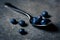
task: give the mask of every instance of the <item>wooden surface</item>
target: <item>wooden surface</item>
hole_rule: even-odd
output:
[[[60,40],[60,0],[0,0],[0,40]],[[51,18],[50,19],[54,25],[50,25],[48,27],[44,27],[42,29],[39,27],[40,29],[38,29],[39,28],[34,27],[29,23],[29,19],[25,16],[14,11],[16,11],[10,10],[4,7],[4,4],[5,2],[9,2],[12,3],[14,5],[19,8],[22,9],[25,11],[31,14],[32,16],[37,16],[40,15],[42,11],[44,11],[45,10],[48,11],[49,15],[51,15]],[[25,30],[28,32],[28,34],[23,36],[21,34],[20,35],[18,31],[20,28],[24,28],[22,27],[18,24],[17,25],[14,25],[10,23],[10,20],[11,18],[15,18],[18,21],[22,19],[25,20],[27,24],[28,23],[28,26],[27,27],[24,27]],[[52,30],[51,32],[50,30]],[[54,29],[55,31],[53,31]],[[53,31],[53,32],[52,31]]]

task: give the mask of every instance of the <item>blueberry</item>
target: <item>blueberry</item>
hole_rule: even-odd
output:
[[[22,35],[26,35],[27,33],[24,29],[20,28],[22,29],[19,29],[19,33]]]
[[[46,20],[42,20],[41,23],[41,25],[46,25]]]
[[[10,22],[13,24],[17,24],[18,22],[17,23],[16,19],[12,18],[14,19],[10,19]]]
[[[32,25],[37,24],[38,17],[37,19],[37,17],[33,17],[30,21],[30,23],[34,24]]]
[[[20,20],[18,24],[23,27],[27,26],[27,25],[24,20]]]
[[[43,17],[47,18],[49,16],[47,11],[43,11],[42,14]]]
[[[42,18],[42,16],[38,16],[37,19],[38,17],[38,22],[41,22]]]
[[[50,22],[52,22],[48,19],[44,19],[41,21],[41,25],[45,25],[49,23]]]

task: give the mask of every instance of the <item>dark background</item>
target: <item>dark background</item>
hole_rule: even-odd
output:
[[[60,40],[60,0],[0,0],[0,40]],[[52,28],[47,28],[46,27],[42,29],[38,29],[34,27],[29,22],[28,18],[21,14],[20,14],[12,10],[10,10],[4,7],[4,4],[5,2],[9,2],[11,3],[17,7],[24,10],[25,11],[29,13],[31,13],[32,16],[37,16],[40,15],[42,11],[44,11],[45,10],[48,11],[51,16],[50,20],[52,21],[53,24],[56,26],[51,26],[49,25],[50,27],[52,27]],[[22,19],[25,20],[28,23],[28,26],[27,27],[24,27],[25,30],[28,32],[28,34],[24,36],[24,35],[23,36],[21,34],[20,35],[18,31],[20,28],[22,28],[21,26],[17,24],[17,25],[14,25],[10,23],[10,20],[11,18],[15,18],[18,21]],[[52,31],[50,31],[52,29]],[[54,29],[55,31],[53,31]],[[47,30],[49,30],[47,31]],[[53,32],[52,31],[53,31]]]

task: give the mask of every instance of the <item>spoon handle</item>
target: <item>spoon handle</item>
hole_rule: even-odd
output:
[[[27,16],[30,20],[32,16],[26,12],[14,6],[10,3],[5,3],[5,7],[8,8],[9,8],[13,10],[26,16]]]

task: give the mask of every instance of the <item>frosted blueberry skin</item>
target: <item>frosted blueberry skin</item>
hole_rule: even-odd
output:
[[[19,23],[15,20],[17,19],[12,18],[11,20],[10,18],[10,23],[15,24]]]
[[[22,35],[26,35],[27,34],[27,30],[26,32],[25,30],[21,28],[20,30],[19,28],[19,33]]]
[[[24,20],[20,20],[18,23],[20,26],[25,27],[27,26],[27,22],[26,24]]]
[[[49,18],[51,17],[48,13],[47,11],[43,11],[41,14],[42,17]]]
[[[43,11],[42,14],[42,16],[46,17],[48,14],[48,12],[47,11]]]
[[[41,25],[46,25],[50,22],[52,21],[48,19],[44,19],[41,21]]]
[[[38,18],[37,17],[33,17],[30,19],[30,23],[33,25],[38,24]]]

